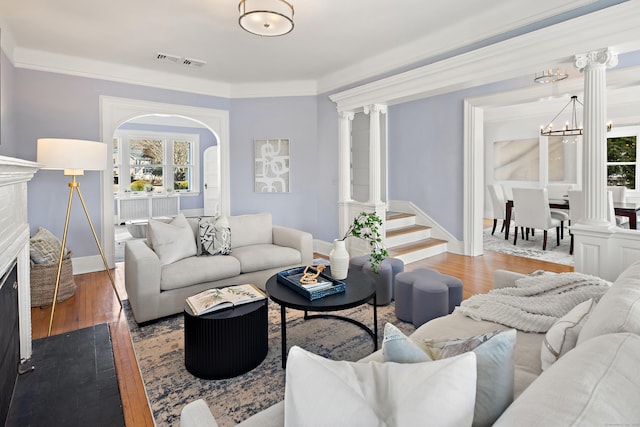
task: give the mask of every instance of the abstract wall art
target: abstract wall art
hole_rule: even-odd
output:
[[[257,139],[254,143],[255,192],[280,193],[285,193],[289,192],[290,184],[290,152],[289,139]]]
[[[538,181],[540,173],[540,160],[539,139],[531,139],[500,141],[494,143],[494,178],[496,181],[503,180],[526,181]]]

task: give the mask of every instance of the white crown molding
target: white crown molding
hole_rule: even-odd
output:
[[[198,78],[192,78],[164,72],[160,72],[134,67],[127,66],[41,51],[17,47],[13,51],[13,63],[15,67],[77,76],[138,85],[162,88],[200,94],[230,98],[230,84]]]
[[[421,61],[436,57],[497,36],[511,32],[551,17],[591,4],[593,0],[580,0],[558,7],[551,11],[531,16],[498,28],[479,34],[470,41],[468,33],[464,31],[452,32],[448,29],[433,33],[412,42],[384,52],[322,77],[318,81],[318,88],[320,94],[343,87],[353,83],[367,80],[394,70],[398,70],[410,64],[415,64]]]
[[[640,28],[637,24],[637,18],[640,14],[640,2],[627,2],[552,26],[425,66],[331,95],[330,99],[337,103],[338,111],[348,111],[373,103],[382,103],[390,105],[464,89],[533,73],[539,66],[570,62],[575,54],[609,46],[617,54],[640,48]]]
[[[249,83],[235,84],[231,85],[231,98],[249,98],[272,97],[295,96],[316,96],[318,93],[317,82],[314,80],[305,80],[301,81],[280,82],[264,83]]]

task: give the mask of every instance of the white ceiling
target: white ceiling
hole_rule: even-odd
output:
[[[437,1],[413,0],[339,0],[291,1],[295,7],[294,31],[283,37],[263,38],[247,33],[238,26],[238,0],[1,0],[0,5],[0,22],[3,46],[16,66],[45,68],[44,64],[65,71],[98,64],[105,74],[111,69],[127,70],[132,75],[143,75],[142,71],[221,84],[256,84],[294,82],[313,85],[317,90],[332,89],[428,59],[433,57],[595,2],[591,0],[459,0]],[[160,62],[155,59],[158,52],[207,62],[202,68]]]

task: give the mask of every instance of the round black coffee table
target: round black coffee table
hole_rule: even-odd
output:
[[[268,351],[268,321],[267,298],[259,301],[245,304],[232,308],[197,316],[192,314],[189,306],[185,304],[184,314],[185,366],[189,372],[200,378],[207,379],[221,379],[234,377],[250,371],[263,361]]]
[[[314,300],[310,300],[277,281],[277,275],[272,276],[266,283],[266,290],[270,299],[280,305],[281,309],[282,361],[282,368],[286,367],[287,350],[286,335],[286,308],[290,308],[304,311],[304,319],[323,318],[331,318],[349,322],[365,330],[371,337],[374,343],[374,351],[378,349],[378,337],[376,291],[375,284],[372,278],[356,269],[349,269],[348,276],[344,281],[346,285],[345,292],[324,297]],[[373,330],[357,320],[333,314],[321,314],[309,315],[308,312],[334,312],[356,307],[364,304],[373,299]],[[330,275],[330,268],[324,271]]]

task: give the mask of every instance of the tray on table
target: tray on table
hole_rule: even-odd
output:
[[[297,267],[277,273],[277,282],[289,287],[296,292],[312,300],[335,294],[340,293],[345,291],[345,282],[340,280],[335,279],[329,275],[321,272],[317,278],[320,281],[326,281],[331,283],[331,286],[325,289],[315,290],[309,290],[302,286],[296,277],[304,273],[306,267]]]

